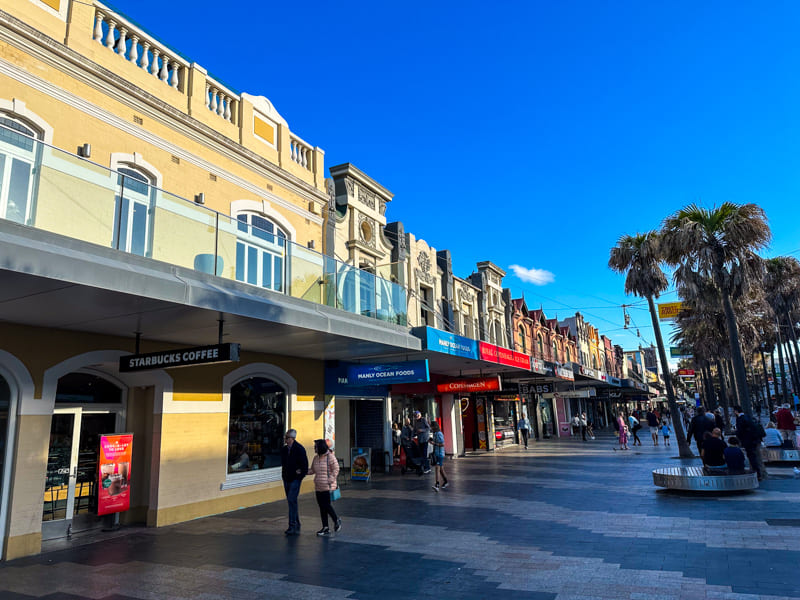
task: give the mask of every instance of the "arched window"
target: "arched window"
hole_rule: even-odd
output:
[[[238,234],[236,254],[236,280],[281,292],[284,292],[285,270],[285,259],[288,235],[285,231],[273,221],[261,215],[253,213],[242,213],[237,216],[238,226]]]
[[[540,358],[544,359],[543,350],[543,338],[540,332],[538,335],[537,333],[537,344],[538,354]]]
[[[527,353],[526,340],[524,326],[520,325],[518,329],[519,340],[519,344],[521,348],[522,353]]]
[[[566,346],[565,350],[566,356],[566,362],[572,362],[572,359],[570,350],[569,346]]]
[[[554,340],[552,344],[553,360],[554,361],[559,361],[559,357],[558,350],[557,342]]]
[[[31,224],[33,212],[34,165],[38,162],[37,157],[41,150],[41,145],[36,143],[35,139],[41,139],[41,133],[25,122],[5,113],[0,113],[0,217],[22,224]]]
[[[135,165],[125,163],[117,168],[117,179],[118,191],[116,202],[113,239],[112,247],[127,252],[141,256],[150,256],[152,245],[152,219],[156,196],[155,179],[151,174]]]
[[[598,369],[596,356],[593,355],[592,358],[592,368],[594,369]]]
[[[280,454],[286,429],[287,393],[283,386],[269,378],[257,376],[247,378],[230,387],[228,473],[245,472],[281,466]]]

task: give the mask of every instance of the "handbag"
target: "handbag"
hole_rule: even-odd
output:
[[[331,491],[331,501],[335,501],[340,499],[341,497],[341,493],[339,489],[340,488],[337,488]]]

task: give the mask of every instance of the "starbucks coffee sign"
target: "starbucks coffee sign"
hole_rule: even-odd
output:
[[[236,343],[228,343],[216,345],[186,348],[143,354],[137,354],[120,357],[119,372],[130,372],[147,370],[171,368],[228,362],[238,362],[239,358],[240,345]]]

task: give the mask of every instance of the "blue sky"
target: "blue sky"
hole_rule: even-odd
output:
[[[268,96],[296,134],[326,150],[326,167],[350,161],[396,194],[386,214],[438,249],[452,250],[455,274],[466,277],[480,260],[490,260],[510,272],[504,281],[516,298],[524,293],[529,305],[563,319],[580,309],[596,327],[627,349],[655,340],[644,303],[623,293],[624,278],[607,269],[608,252],[620,235],[657,228],[664,217],[690,203],[756,202],[766,209],[775,239],[767,255],[800,254],[800,233],[796,209],[800,180],[796,166],[800,141],[800,47],[797,43],[800,3],[604,1],[528,2],[336,2],[209,4],[203,9],[187,1],[114,0],[113,5],[236,90]],[[554,281],[538,286],[515,277],[509,265],[552,272]],[[634,332],[622,330],[624,303],[633,304]]]

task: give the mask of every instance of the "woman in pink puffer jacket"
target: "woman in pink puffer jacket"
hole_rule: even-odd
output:
[[[332,517],[334,524],[334,531],[341,531],[342,522],[331,505],[331,491],[337,489],[336,481],[339,471],[339,463],[328,446],[326,440],[321,439],[314,442],[315,456],[310,466],[308,474],[314,475],[315,493],[320,512],[322,523],[322,529],[317,532],[317,536],[330,536],[328,516]]]

